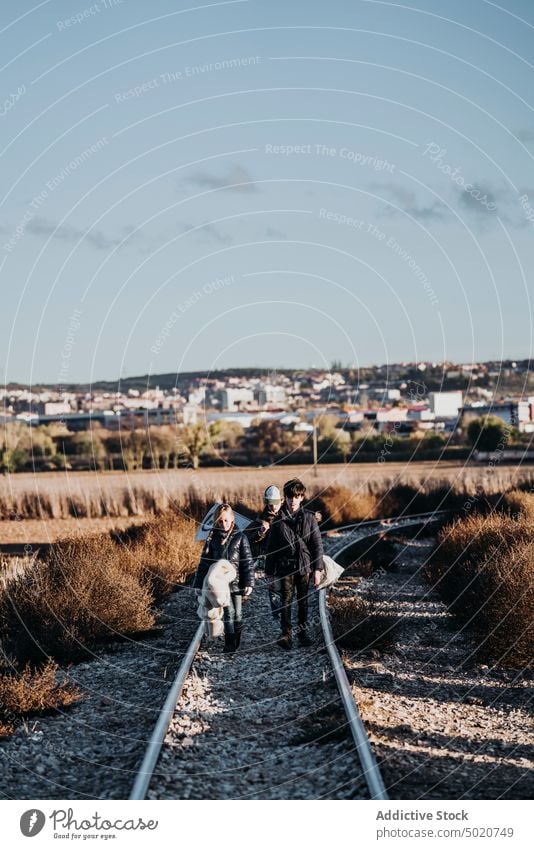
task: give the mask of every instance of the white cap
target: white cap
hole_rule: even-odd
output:
[[[280,491],[277,486],[271,485],[265,490],[264,495],[264,501],[267,503],[277,503],[282,500]]]

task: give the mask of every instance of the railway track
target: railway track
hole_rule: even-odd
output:
[[[202,648],[202,626],[198,628],[185,655],[150,738],[129,799],[212,798],[359,798],[388,799],[387,793],[331,632],[325,589],[315,595],[309,615],[315,630],[315,646],[284,653],[276,645],[278,626],[272,621],[266,593],[261,591],[261,580],[249,610],[241,649],[236,655],[224,656],[214,647]],[[324,535],[325,553],[338,558],[359,542],[399,530],[443,520],[446,510],[349,526]]]

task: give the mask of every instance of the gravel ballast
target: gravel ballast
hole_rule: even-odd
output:
[[[295,639],[293,650],[285,652],[276,643],[280,627],[272,620],[267,591],[260,580],[246,611],[246,622],[240,649],[235,655],[223,655],[221,642],[213,643],[200,651],[177,707],[148,797],[154,799],[184,798],[189,799],[368,799],[368,793],[335,684],[320,630],[316,593],[312,591],[310,616],[314,646],[302,648]]]
[[[0,792],[3,799],[63,799],[98,798],[123,799],[128,798],[142,754],[181,659],[198,625],[193,606],[191,590],[185,587],[170,596],[165,604],[160,633],[134,641],[129,640],[95,648],[92,658],[63,670],[63,674],[79,688],[84,698],[71,709],[28,719],[19,725],[14,735],[0,742]]]
[[[345,577],[333,591],[334,595],[358,594],[379,603],[380,613],[400,622],[391,646],[386,649],[345,653],[345,665],[369,736],[390,796],[395,799],[531,799],[534,793],[534,722],[532,714],[532,672],[518,669],[491,668],[478,660],[475,638],[469,628],[462,628],[424,578],[423,569],[434,542],[428,537],[395,543],[396,554],[388,568],[366,579]]]

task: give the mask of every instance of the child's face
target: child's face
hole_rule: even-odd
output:
[[[294,512],[299,509],[303,501],[304,497],[303,495],[296,496],[296,495],[286,496],[286,501],[289,511],[293,513]]]
[[[232,525],[232,514],[228,511],[224,511],[221,515],[218,521],[218,527],[225,531],[225,532],[229,531]]]

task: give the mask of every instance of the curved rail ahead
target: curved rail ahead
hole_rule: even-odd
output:
[[[375,758],[345,671],[344,666],[334,640],[327,607],[327,588],[319,591],[319,603],[320,617],[323,634],[338,688],[349,723],[351,732],[369,790],[372,799],[388,800],[388,795],[377,763]],[[419,514],[406,517],[397,517],[384,526],[382,524],[383,520],[376,520],[355,525],[346,526],[338,530],[348,536],[363,525],[367,528],[371,525],[383,526],[387,532],[398,528],[441,520],[448,511],[436,511],[432,513]],[[337,556],[362,538],[350,539],[335,551]],[[370,529],[369,536],[373,535]]]
[[[320,618],[326,645],[356,748],[368,787],[372,799],[386,800],[389,798],[356,704],[342,661],[334,641],[326,603],[326,589],[322,589],[319,593]],[[205,626],[201,622],[182,661],[154,728],[132,790],[129,797],[130,800],[144,800],[146,796],[169,727],[184,685],[201,642]],[[437,521],[450,511],[445,510],[406,516],[396,517],[387,520],[381,519],[340,527],[337,532],[351,538],[334,551],[337,556],[363,537],[354,538],[353,533],[361,528],[369,528],[369,536],[374,535],[370,525],[382,526],[386,532],[402,527]]]

